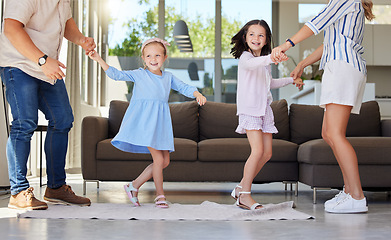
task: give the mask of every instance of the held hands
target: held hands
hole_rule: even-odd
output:
[[[286,52],[291,46],[292,45],[288,42],[286,42],[280,45],[281,46],[276,47],[272,50],[271,57],[272,61],[276,63],[276,64],[282,62],[282,61],[286,61],[288,59],[284,60],[286,57],[285,51]]]
[[[97,61],[101,58],[99,54],[94,50],[90,51],[88,54],[89,58],[95,61]]]
[[[284,53],[282,52],[281,51],[276,59],[275,55],[273,55],[273,51],[270,56],[272,61],[277,65],[277,64],[281,62],[286,61],[289,59],[288,56]]]
[[[200,93],[197,91],[196,90],[193,94],[196,98],[197,103],[201,106],[203,106],[206,102],[207,101],[205,97]]]
[[[302,79],[301,78],[301,74],[303,74],[303,69],[304,69],[300,63],[293,69],[293,70],[290,75],[293,79],[293,85],[296,85],[297,88],[301,88],[304,84]]]
[[[296,87],[300,89],[304,84],[301,78],[295,78],[293,83]]]
[[[96,47],[96,45],[93,38],[89,37],[84,37],[80,40],[80,44],[79,45],[85,50],[85,54],[88,55],[89,55],[92,50],[93,52]]]
[[[95,61],[99,63],[99,64],[105,72],[106,71],[110,68],[108,67],[110,67],[101,57],[95,50],[91,50],[93,51],[90,51],[88,55],[89,57],[90,58]]]
[[[290,74],[290,75],[293,79],[300,78],[302,75],[304,69],[300,63],[295,67],[295,68]]]
[[[303,69],[304,69],[300,63],[299,63],[291,73],[290,75],[294,80],[293,84],[300,89],[304,84],[301,78],[302,72],[303,74]]]

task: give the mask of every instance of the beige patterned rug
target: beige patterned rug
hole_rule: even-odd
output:
[[[292,201],[275,204],[267,204],[261,209],[251,211],[241,209],[234,205],[219,204],[212,202],[206,201],[199,205],[183,204],[170,204],[169,209],[162,209],[158,208],[153,204],[145,204],[140,207],[134,207],[128,204],[98,203],[94,203],[89,207],[70,206],[60,205],[49,205],[48,210],[40,210],[30,211],[16,214],[20,218],[60,219],[82,219],[131,220],[198,220],[221,221],[242,221],[275,220],[301,220],[314,219],[314,217],[293,209],[294,202]]]

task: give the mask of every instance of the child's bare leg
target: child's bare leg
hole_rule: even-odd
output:
[[[243,188],[239,191],[246,192],[251,192],[251,186],[254,179],[266,162],[271,158],[272,150],[272,135],[267,133],[262,133],[262,131],[254,130],[247,130],[247,136],[249,140],[251,148],[251,153],[244,167],[243,176],[242,180],[240,184]],[[244,194],[240,196],[240,202],[246,206],[250,206],[257,202],[248,194]]]
[[[152,178],[153,176],[153,167],[154,163],[150,163],[137,178],[132,182],[134,187],[138,189],[139,188],[146,182]],[[167,151],[161,151],[163,152],[164,160],[164,168],[168,166],[169,164],[170,159],[169,158],[169,152]],[[152,148],[150,148],[149,149],[152,155],[152,151],[157,151],[159,151]],[[133,195],[137,196],[138,193],[136,192],[132,192]],[[151,149],[152,149],[154,150],[151,151]],[[152,157],[153,159],[153,154]]]
[[[152,174],[156,190],[156,194],[159,195],[164,195],[163,184],[163,169],[169,165],[169,153],[166,149],[165,151],[153,149],[154,148],[149,148],[150,151],[153,159],[152,172]]]
[[[146,182],[150,179],[152,178],[152,173],[153,163],[152,163],[148,165],[143,171],[132,183],[135,188],[138,189]],[[133,192],[132,190],[132,194],[135,196],[138,196],[138,192]]]

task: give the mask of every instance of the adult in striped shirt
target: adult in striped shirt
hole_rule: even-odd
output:
[[[363,193],[360,179],[356,154],[353,148],[346,138],[346,130],[350,113],[359,114],[366,81],[366,63],[362,56],[364,50],[362,44],[366,17],[370,21],[375,17],[372,13],[372,2],[365,0],[330,0],[324,9],[283,44],[272,50],[272,57],[275,62],[279,62],[280,54],[285,52],[296,44],[313,35],[324,31],[324,39],[323,44],[304,60],[300,62],[291,74],[293,78],[301,77],[304,68],[320,60],[320,69],[324,69],[320,106],[325,108],[322,130],[322,136],[332,149],[341,169],[345,186],[343,190],[333,198],[325,202],[325,211],[336,213],[355,213],[368,211],[366,199]]]

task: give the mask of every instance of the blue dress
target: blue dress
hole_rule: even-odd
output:
[[[110,66],[106,73],[109,77],[115,80],[131,81],[134,82],[133,94],[128,108],[123,119],[118,133],[111,141],[112,145],[121,150],[126,152],[141,153],[150,153],[147,147],[151,147],[158,150],[167,150],[170,152],[174,152],[174,142],[172,124],[168,100],[171,88],[190,98],[194,98],[193,94],[198,88],[186,84],[177,78],[171,72],[162,71],[162,76],[154,74],[147,70],[140,68],[136,70],[126,71],[120,71]]]

